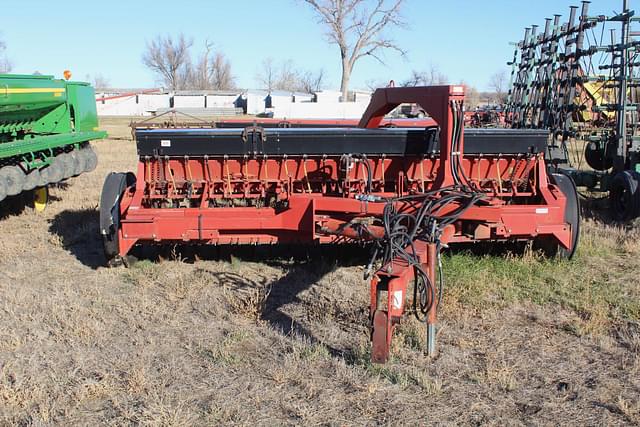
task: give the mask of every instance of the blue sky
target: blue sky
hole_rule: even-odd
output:
[[[54,2],[46,0],[22,0],[6,8],[0,32],[7,45],[7,54],[14,65],[14,72],[53,74],[60,77],[64,68],[72,70],[75,79],[84,79],[86,75],[102,74],[114,87],[155,87],[154,77],[140,62],[146,41],[158,34],[183,32],[194,39],[194,47],[199,48],[207,38],[231,60],[233,72],[240,87],[257,87],[255,77],[262,59],[269,57],[279,60],[292,60],[298,67],[311,70],[324,69],[329,87],[338,88],[340,76],[339,56],[337,48],[327,43],[309,8],[299,0],[242,0],[226,1],[184,0],[180,1],[116,0],[105,1],[67,0]],[[580,1],[556,0],[521,1],[517,0],[407,0],[403,12],[408,29],[395,29],[389,33],[407,52],[405,59],[393,53],[386,55],[386,67],[371,59],[364,59],[356,65],[350,88],[365,88],[367,81],[404,80],[412,69],[423,70],[434,64],[454,83],[464,81],[484,90],[493,72],[508,68],[505,64],[514,52],[507,42],[520,40],[525,26],[544,23],[544,18],[556,13],[567,15],[570,6]],[[608,13],[621,8],[622,0],[593,0],[591,7],[593,14]]]

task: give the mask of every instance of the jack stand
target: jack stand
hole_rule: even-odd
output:
[[[427,355],[434,358],[436,350],[436,325],[428,322],[426,331],[427,345]]]

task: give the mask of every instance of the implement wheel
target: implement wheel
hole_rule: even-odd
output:
[[[90,145],[89,145],[81,149],[81,154],[84,159],[84,172],[92,172],[96,168],[98,161],[96,153]]]
[[[109,266],[121,265],[122,261],[119,250],[120,209],[120,202],[126,188],[135,184],[135,176],[131,173],[115,173],[111,172],[107,177],[103,186],[100,201],[100,232],[102,236],[104,252]]]
[[[627,170],[617,173],[614,177],[611,183],[609,197],[613,217],[616,221],[625,222],[634,219],[640,215],[640,192],[639,188],[640,182],[640,174],[634,171]]]
[[[560,190],[566,198],[566,203],[564,217],[564,221],[571,226],[571,249],[566,249],[554,237],[547,237],[536,239],[534,246],[535,249],[541,249],[547,257],[556,257],[564,259],[571,259],[575,253],[579,240],[580,218],[580,207],[577,189],[572,178],[563,173],[552,173],[550,176],[551,180]]]
[[[13,196],[18,194],[23,191],[25,180],[25,175],[23,171],[17,166],[11,165],[13,166],[5,166],[0,169],[0,178],[4,183],[6,190],[7,196]]]
[[[37,188],[33,191],[33,205],[34,209],[38,212],[43,212],[47,206],[49,197],[48,189],[45,185],[45,187],[41,187]]]
[[[605,149],[601,147],[597,142],[591,142],[585,146],[584,156],[587,163],[590,167],[596,170],[603,171],[607,170],[611,168],[613,164],[612,160],[606,156]]]
[[[5,181],[0,180],[0,202],[6,198],[7,196],[6,186],[4,182]]]

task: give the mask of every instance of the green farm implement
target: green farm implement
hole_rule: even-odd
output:
[[[98,129],[94,89],[89,84],[56,79],[52,76],[0,74],[0,203],[8,197],[35,190],[36,207],[42,207],[46,202],[47,186],[93,170],[97,163],[97,156],[90,146],[88,141],[104,138],[106,133]]]
[[[532,26],[525,29],[524,38],[516,44],[512,64],[512,83],[506,108],[506,122],[513,128],[549,129],[552,138],[548,147],[547,159],[555,168],[572,177],[577,186],[594,193],[608,193],[614,220],[627,222],[640,216],[640,34],[638,26],[640,19],[631,8],[629,0],[623,0],[619,11],[611,15],[589,14],[590,1],[582,1],[582,7],[571,6],[567,22],[562,23],[560,14],[547,19],[543,27]]]

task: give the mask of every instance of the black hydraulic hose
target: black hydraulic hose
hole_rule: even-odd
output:
[[[386,204],[383,211],[382,221],[384,230],[384,236],[376,240],[367,271],[370,271],[373,265],[380,261],[384,265],[392,263],[394,259],[402,259],[415,269],[413,310],[416,318],[424,322],[430,310],[434,308],[434,304],[440,304],[443,297],[444,281],[440,252],[442,247],[441,238],[444,229],[455,222],[469,209],[485,197],[467,177],[461,161],[460,150],[460,142],[463,130],[464,110],[456,103],[452,102],[450,107],[453,111],[453,132],[451,144],[451,170],[454,181],[454,185],[415,194],[385,199]],[[438,289],[422,268],[414,243],[419,240],[436,244],[437,259]],[[447,213],[439,214],[448,207],[454,207]],[[366,159],[363,154],[359,157]]]
[[[361,161],[364,165],[366,170],[367,170],[367,181],[366,185],[365,190],[367,194],[370,194],[372,189],[372,175],[371,166],[367,160],[367,159],[364,155]]]
[[[457,117],[456,124],[456,134],[454,146],[455,156],[453,159],[453,162],[456,166],[456,175],[459,181],[461,177],[457,174],[460,174],[464,180],[464,185],[470,188],[472,188],[471,182],[468,178],[462,164],[462,158],[460,146],[460,141],[463,130],[464,120],[464,108],[456,108],[456,113]]]
[[[453,178],[456,185],[461,185],[461,183],[456,170],[457,166],[455,159],[455,151],[457,135],[458,130],[457,115],[457,109],[455,101],[451,101],[450,107],[452,111],[453,121],[453,126],[452,124],[453,131],[451,143],[450,153],[451,163],[451,169]]]
[[[415,264],[414,269],[414,288],[413,309],[415,318],[422,322],[426,322],[428,314],[437,302],[436,301],[436,290],[428,276],[421,266]],[[430,298],[426,298],[428,293]]]
[[[355,154],[351,156],[356,159],[364,165],[367,172],[367,180],[365,190],[366,195],[371,193],[372,185],[372,175],[371,166],[368,161],[366,155],[362,154]]]

